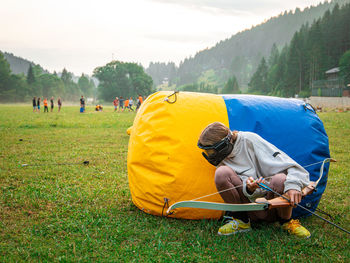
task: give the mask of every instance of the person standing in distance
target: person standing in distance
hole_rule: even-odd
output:
[[[58,112],[60,112],[62,104],[62,101],[60,97],[59,97],[57,102],[58,106]]]
[[[37,109],[36,98],[37,97],[33,97],[33,102],[32,100],[33,108],[33,112],[36,112]]]
[[[53,113],[54,103],[54,97],[52,96],[50,100],[51,113],[52,111]]]
[[[119,105],[119,101],[118,97],[115,97],[115,100],[113,102],[114,108],[114,112],[117,111],[118,105]]]
[[[41,99],[39,96],[37,100],[37,105],[38,113],[40,113],[40,105]]]
[[[118,112],[123,111],[124,107],[124,100],[122,96],[120,96],[119,99],[119,107]]]
[[[43,102],[44,104],[44,113],[47,112],[48,114],[48,102],[46,97]]]
[[[82,114],[84,111],[85,113],[85,100],[83,94],[80,99],[80,106]]]

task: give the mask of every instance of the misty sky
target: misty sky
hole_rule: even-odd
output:
[[[61,71],[64,67],[78,75],[83,72],[91,75],[95,67],[104,65],[114,59],[123,61],[140,63],[146,68],[151,61],[167,62],[171,61],[177,63],[201,50],[210,47],[240,31],[261,23],[272,16],[276,16],[285,10],[293,10],[297,7],[304,8],[311,5],[316,5],[322,0],[160,0],[31,0],[1,0],[0,17],[0,50],[12,53],[32,61],[51,71]]]

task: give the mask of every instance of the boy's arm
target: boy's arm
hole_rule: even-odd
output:
[[[251,143],[254,149],[254,153],[258,167],[257,168],[265,178],[285,171],[287,172],[287,178],[284,184],[284,191],[285,193],[291,190],[295,190],[301,192],[301,190],[309,184],[309,173],[302,167],[286,154],[275,146],[265,140],[258,135],[253,136]]]

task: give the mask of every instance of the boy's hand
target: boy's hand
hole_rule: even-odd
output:
[[[258,187],[258,183],[265,183],[264,177],[263,179],[262,177],[256,180],[252,177],[249,177],[246,182],[247,189],[250,194],[254,192],[259,186]]]
[[[291,205],[294,206],[299,203],[301,202],[302,197],[302,193],[300,191],[292,189],[288,190],[285,194],[286,196],[290,201]]]

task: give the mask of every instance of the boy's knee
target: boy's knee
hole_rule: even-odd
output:
[[[271,179],[270,183],[270,187],[278,191],[279,192],[283,192],[284,187],[284,183],[286,180],[287,175],[283,173],[281,173],[274,175]]]
[[[217,186],[221,186],[227,184],[228,179],[233,172],[232,169],[226,166],[220,166],[220,167],[216,169],[215,174],[215,183]]]

